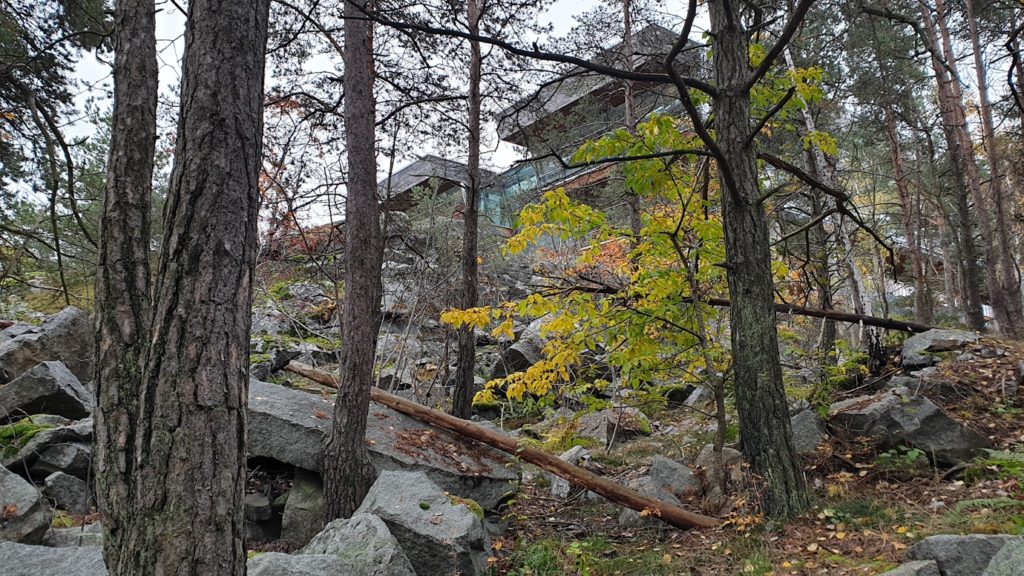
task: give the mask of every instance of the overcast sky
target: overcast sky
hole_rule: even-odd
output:
[[[174,91],[180,80],[180,61],[183,50],[184,16],[169,0],[157,0],[158,11],[156,20],[160,82],[163,102],[173,100]],[[76,66],[76,77],[83,83],[78,99],[81,109],[89,98],[96,101],[102,110],[110,105],[105,95],[113,88],[110,64],[98,61],[94,53],[86,53]],[[577,15],[593,7],[599,0],[556,0],[547,11],[539,16],[540,23],[552,25],[554,36],[565,35],[576,22]],[[484,163],[494,169],[505,169],[522,156],[522,152],[513,146],[499,142],[484,153]],[[682,15],[685,9],[685,0],[663,0],[661,10]],[[75,136],[88,136],[91,127],[84,118],[70,124],[69,131]],[[702,28],[702,17],[696,24],[697,34]],[[494,143],[498,139],[491,137],[484,140]],[[386,167],[387,161],[382,158],[381,165]],[[268,78],[268,82],[273,82],[273,78]],[[489,126],[492,133],[495,127]],[[405,164],[399,163],[398,168]]]

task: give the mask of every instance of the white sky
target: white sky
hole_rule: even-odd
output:
[[[156,34],[157,38],[162,105],[175,101],[173,95],[180,80],[180,60],[183,52],[185,17],[169,0],[157,0]],[[78,96],[78,102],[81,109],[89,99],[96,101],[101,108],[110,105],[106,93],[113,89],[110,62],[100,62],[93,53],[86,53],[76,65],[75,76],[82,82],[82,89]],[[555,0],[548,10],[539,16],[540,23],[552,25],[554,36],[561,36],[568,32],[576,22],[577,15],[593,7],[600,0]],[[484,151],[484,163],[492,168],[501,170],[508,167],[516,160],[522,157],[521,149],[503,142],[497,142],[496,146]],[[70,123],[68,130],[74,136],[88,136],[91,127],[84,118]],[[683,15],[685,9],[685,0],[663,0],[661,10]],[[489,125],[490,137],[484,141],[496,142],[494,135],[495,127]],[[387,158],[382,158],[378,165],[387,167]],[[695,28],[702,29],[700,18]],[[609,38],[609,45],[617,39]],[[406,164],[401,162],[396,169]],[[273,82],[273,78],[268,78],[268,82]],[[422,150],[426,153],[432,150]]]

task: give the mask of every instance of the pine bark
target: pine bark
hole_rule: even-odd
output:
[[[736,4],[722,0],[711,0],[709,4],[713,50],[713,65],[717,91],[713,99],[718,145],[727,165],[718,167],[722,183],[723,218],[725,231],[728,281],[732,304],[730,318],[736,404],[739,420],[742,451],[749,460],[755,473],[764,479],[763,504],[766,515],[777,518],[793,516],[806,508],[808,502],[804,480],[792,442],[788,407],[783,386],[774,309],[773,281],[770,269],[771,256],[767,222],[761,202],[755,152],[750,137],[750,92],[745,85],[751,74],[747,33],[740,24],[740,15],[733,11]],[[732,191],[723,173],[729,170],[736,189]]]
[[[462,309],[477,307],[479,295],[478,282],[478,236],[481,177],[480,167],[481,107],[481,50],[479,41],[470,41],[470,72],[468,102],[468,185],[465,190],[465,200],[462,260]],[[458,356],[452,415],[465,419],[471,416],[474,391],[475,355],[475,338],[473,325],[459,328]],[[467,0],[469,32],[475,36],[479,33],[480,6],[478,0]]]
[[[113,575],[242,575],[245,571],[244,521],[242,505],[245,483],[245,413],[248,379],[248,343],[260,197],[258,186],[262,142],[262,100],[269,0],[194,0],[189,4],[176,152],[165,213],[166,230],[159,261],[137,427],[135,475],[130,523],[122,541],[119,565],[110,568]]]
[[[101,213],[95,293],[96,359],[93,379],[98,403],[95,418],[96,435],[94,452],[97,504],[104,530],[104,555],[108,566],[118,566],[125,524],[131,520],[130,497],[133,471],[136,418],[142,380],[142,364],[148,336],[150,305],[150,242],[152,185],[157,126],[156,121],[158,86],[155,28],[155,6],[153,0],[122,0],[117,3],[114,27],[114,101],[109,158]]]
[[[344,9],[345,23],[344,85],[345,95],[344,120],[348,167],[346,206],[346,263],[342,318],[342,349],[340,367],[340,382],[331,430],[326,442],[321,467],[324,484],[327,520],[350,517],[362,501],[376,477],[377,472],[370,460],[365,441],[365,433],[377,338],[381,316],[380,306],[382,290],[381,277],[383,246],[376,183],[373,24],[362,15],[368,3],[364,1],[346,2]]]

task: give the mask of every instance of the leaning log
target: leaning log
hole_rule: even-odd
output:
[[[818,309],[783,303],[774,303],[775,310],[779,313],[829,319],[846,323],[860,324],[887,329],[916,333],[926,332],[936,328],[933,326],[888,318],[879,317],[832,310]],[[707,304],[718,307],[731,307],[731,302],[726,298],[709,297],[701,300]]]
[[[720,525],[717,519],[687,511],[677,506],[647,497],[640,493],[564,461],[548,453],[525,445],[511,437],[477,425],[473,423],[421,405],[372,387],[370,391],[370,399],[416,419],[504,451],[582,487],[594,492],[613,502],[659,519],[679,529],[702,528],[712,528]],[[283,369],[329,387],[337,388],[337,379],[331,374],[291,360]]]

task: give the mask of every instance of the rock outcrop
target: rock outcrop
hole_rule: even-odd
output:
[[[60,360],[81,381],[86,382],[92,379],[93,350],[92,322],[84,311],[74,307],[68,307],[47,319],[37,331],[26,331],[0,345],[0,383],[7,383],[38,364],[50,360]]]

